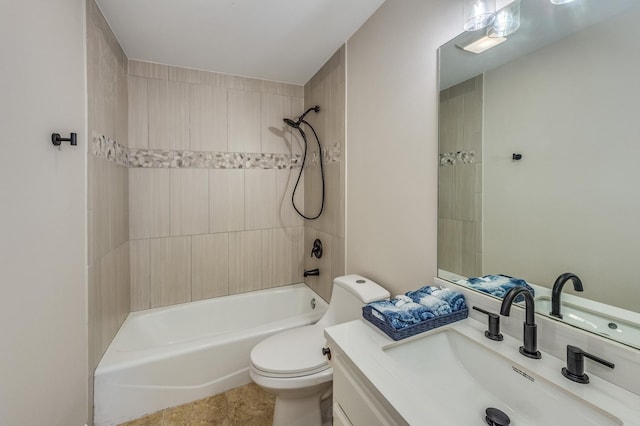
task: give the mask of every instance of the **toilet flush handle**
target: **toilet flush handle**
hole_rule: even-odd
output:
[[[324,347],[323,346],[322,351],[323,356],[327,356],[329,361],[330,359],[331,361],[331,352],[330,348],[326,347]]]

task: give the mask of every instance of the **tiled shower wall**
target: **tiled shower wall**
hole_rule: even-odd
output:
[[[346,72],[345,63],[346,49],[344,44],[312,78],[304,87],[305,110],[316,105],[321,106],[318,114],[312,112],[305,118],[316,128],[324,154],[319,156],[313,132],[305,128],[312,158],[320,158],[324,165],[326,191],[324,211],[317,220],[305,220],[304,255],[305,269],[319,268],[321,274],[317,277],[307,277],[304,281],[328,302],[331,294],[333,278],[345,274],[344,254],[345,236],[345,164],[344,160],[345,144],[345,90]],[[309,216],[314,215],[319,211],[322,195],[319,161],[312,161],[304,173],[305,183],[305,214]],[[322,241],[324,252],[320,260],[310,256],[312,245],[316,237]]]
[[[440,92],[439,117],[439,149],[440,153],[438,203],[438,268],[468,277],[478,276],[482,275],[482,164],[483,76],[480,75]]]
[[[87,0],[86,4],[87,46],[88,130],[88,224],[88,312],[89,354],[88,377],[90,396],[89,410],[92,410],[93,371],[129,311],[130,300],[129,261],[128,171],[127,167],[94,155],[92,139],[100,135],[107,137],[126,147],[128,130],[127,96],[127,59],[93,0]]]
[[[302,282],[303,224],[290,205],[291,192],[299,169],[301,143],[281,119],[296,116],[303,109],[303,86],[285,84],[130,60],[128,78],[129,102],[129,182],[131,277],[131,311]],[[298,203],[304,203],[304,184],[297,193]]]

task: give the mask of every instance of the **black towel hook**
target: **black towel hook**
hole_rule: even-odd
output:
[[[58,133],[52,133],[51,137],[51,141],[54,146],[60,146],[62,142],[69,142],[71,146],[77,146],[77,133],[70,133],[70,137],[68,138],[62,138],[60,134]]]

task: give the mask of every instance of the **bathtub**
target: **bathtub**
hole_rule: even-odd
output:
[[[282,330],[311,324],[319,320],[327,308],[327,303],[303,283],[287,286],[130,313],[102,358],[94,374],[94,422],[96,426],[115,425],[147,414],[209,396],[249,383],[250,352],[254,345],[269,336]]]

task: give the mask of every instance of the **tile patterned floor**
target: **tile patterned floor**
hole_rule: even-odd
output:
[[[207,398],[183,405],[166,409],[146,416],[142,418],[125,423],[119,426],[207,426],[211,425],[220,426],[272,426],[273,412],[275,401],[275,397],[269,394],[255,384],[253,383]]]

